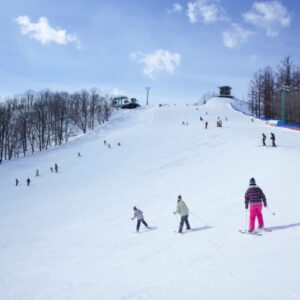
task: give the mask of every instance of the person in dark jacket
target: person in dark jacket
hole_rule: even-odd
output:
[[[265,140],[266,142],[266,136],[263,132],[262,135],[262,140],[263,146],[266,146]]]
[[[56,162],[54,168],[56,173],[58,173],[58,166]]]
[[[18,186],[19,182],[19,180],[17,179],[15,179],[15,186]]]
[[[256,185],[256,182],[254,178],[250,178],[250,185],[245,194],[245,207],[247,210],[250,206],[249,224],[249,228],[248,231],[253,232],[255,228],[255,223],[256,217],[258,220],[258,228],[263,230],[264,226],[264,222],[262,212],[262,205],[267,208],[267,203],[266,198],[261,188]]]
[[[272,142],[272,146],[275,147],[276,147],[275,141],[275,137],[274,133],[271,133],[271,134],[270,138]]]
[[[26,183],[27,181],[27,186],[30,186],[31,181],[30,178],[27,178]]]

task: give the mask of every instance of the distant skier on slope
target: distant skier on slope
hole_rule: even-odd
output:
[[[18,186],[19,182],[19,180],[17,179],[15,179],[15,186]]]
[[[205,125],[205,129],[209,128],[208,127],[208,122],[206,120]]]
[[[266,146],[265,140],[266,142],[266,136],[263,132],[262,135],[262,140],[263,146]]]
[[[30,186],[31,181],[30,178],[27,178],[26,183],[27,181],[27,186]]]
[[[276,147],[275,141],[275,137],[274,133],[271,133],[271,134],[270,138],[272,142],[272,146],[275,147]]]
[[[262,202],[265,208],[266,206],[267,208],[267,203],[266,198],[263,192],[260,187],[257,186],[254,178],[250,178],[250,185],[245,194],[245,210],[246,208],[247,210],[250,205],[249,226],[248,232],[253,232],[255,228],[255,222],[256,218],[258,219],[259,229],[263,229],[264,227],[264,222],[262,212]]]
[[[54,168],[56,173],[58,173],[58,166],[56,162]]]
[[[149,228],[148,224],[146,223],[144,219],[143,212],[134,206],[133,208],[134,212],[134,216],[130,219],[132,220],[137,219],[136,231],[139,232],[141,222],[142,224],[143,222],[143,225],[147,228]]]
[[[183,200],[182,199],[181,195],[178,196],[176,211],[174,211],[174,214],[178,213],[181,217],[181,220],[179,226],[179,233],[182,233],[182,231],[184,223],[185,223],[186,227],[187,230],[191,230],[191,228],[188,219],[189,214],[189,210],[187,206]]]
[[[36,170],[36,175],[34,176],[39,177],[40,175],[39,174],[39,170],[37,168]]]

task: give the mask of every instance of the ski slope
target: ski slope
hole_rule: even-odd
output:
[[[300,299],[300,207],[299,198],[300,132],[266,126],[264,122],[256,120],[252,123],[250,118],[232,109],[228,99],[214,98],[197,110],[192,106],[152,107],[129,111],[117,111],[106,125],[66,145],[27,157],[3,163],[0,167],[1,194],[0,198],[0,300],[70,299],[244,299],[268,299],[273,300]],[[273,232],[263,232],[262,236],[242,235],[237,230],[245,228],[244,196],[250,177],[254,177],[265,193],[269,205],[276,213],[275,217],[264,208],[265,226],[272,228]],[[190,223],[194,231],[181,235],[174,232],[178,230],[178,220],[173,214],[179,193],[191,210]],[[135,234],[135,221],[131,221],[133,205],[143,210],[146,222],[158,229]],[[261,147],[261,132],[269,136],[271,131],[275,133],[279,147]],[[59,166],[59,174],[51,173],[49,168],[56,162]],[[218,115],[223,119],[223,128],[215,127]],[[204,130],[204,122],[199,121],[200,115],[208,122],[208,129]],[[33,180],[29,188],[24,182],[28,176]],[[14,187],[15,177],[20,180],[21,186]],[[103,145],[104,140],[111,144],[111,150]],[[40,171],[41,177],[34,177],[37,167]],[[181,126],[182,121],[188,121],[190,126]],[[76,157],[79,151],[83,157]]]

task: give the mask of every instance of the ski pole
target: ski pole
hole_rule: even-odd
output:
[[[193,215],[199,220],[206,226],[207,226],[206,222],[203,220],[192,211],[190,209],[191,214]]]
[[[275,216],[275,212],[267,206],[266,208],[271,212],[273,216]]]

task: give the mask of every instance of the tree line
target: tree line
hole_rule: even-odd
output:
[[[80,133],[85,133],[89,130],[93,130],[97,124],[101,124],[107,121],[112,111],[112,96],[108,94],[103,94],[93,88],[91,91],[83,91],[71,93],[63,92],[56,92],[49,90],[44,90],[37,92],[29,91],[21,95],[7,98],[5,102],[0,103],[0,165],[3,160],[8,160],[39,151],[47,150],[49,147],[60,145],[68,142],[69,138]]]
[[[263,117],[280,120],[290,123],[300,123],[300,67],[295,64],[289,55],[274,69],[272,67],[268,67],[258,70],[254,75],[250,83],[248,96],[249,104],[252,115],[261,118]]]

